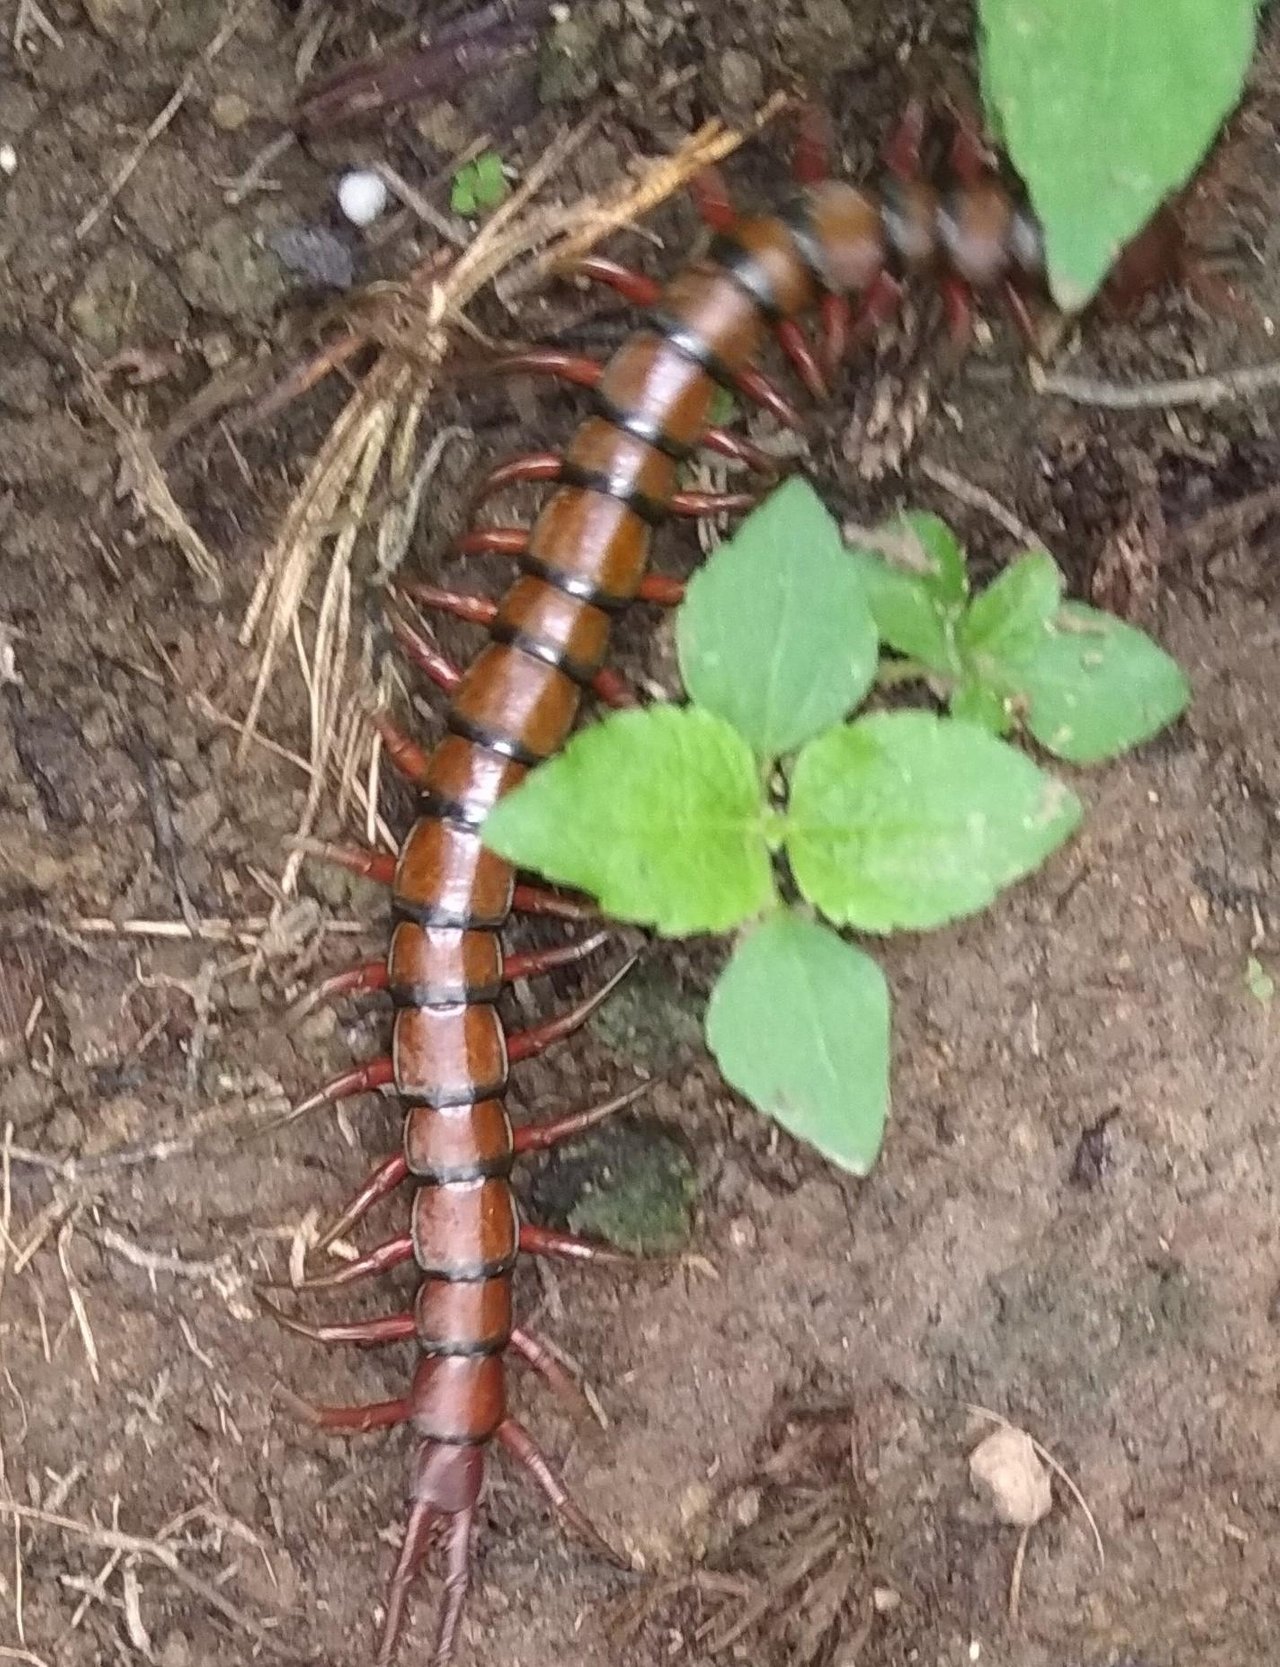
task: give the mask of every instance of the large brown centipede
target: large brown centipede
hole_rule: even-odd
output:
[[[552,372],[589,389],[593,407],[562,454],[525,455],[492,471],[485,493],[516,482],[547,481],[554,489],[530,529],[487,527],[466,533],[462,547],[514,555],[521,573],[499,601],[403,582],[398,595],[444,609],[485,628],[487,640],[465,672],[453,667],[408,618],[393,610],[392,629],[410,659],[449,696],[445,739],[428,754],[383,718],[389,753],[420,790],[420,813],[397,857],[330,848],[328,855],[390,885],[395,924],[387,959],[336,975],[321,994],[386,990],[395,1006],[390,1055],[351,1070],[319,1090],[299,1111],[378,1088],[392,1088],[404,1110],[404,1146],[371,1174],[320,1241],[329,1246],[407,1179],[411,1183],[410,1230],[305,1288],[336,1287],[412,1260],[420,1277],[412,1312],[318,1327],[286,1322],[319,1341],[373,1344],[414,1339],[419,1359],[407,1394],[372,1406],[311,1408],[322,1428],[360,1432],[407,1422],[415,1432],[406,1533],[390,1584],[377,1662],[387,1664],[401,1628],[411,1583],[434,1532],[445,1542],[445,1588],[433,1659],[441,1667],[452,1657],[469,1577],[471,1540],[489,1442],[496,1440],[530,1472],[559,1514],[606,1554],[615,1555],[571,1499],[530,1435],[506,1410],[504,1353],[509,1349],[561,1389],[567,1378],[545,1343],[513,1322],[512,1272],[519,1251],[590,1259],[600,1247],[518,1221],[510,1177],[516,1155],[550,1147],[596,1124],[633,1096],[514,1130],[504,1104],[510,1067],[574,1031],[615,983],[562,1016],[523,1032],[508,1033],[496,1005],[504,982],[581,959],[599,947],[602,937],[504,959],[501,936],[513,910],[580,915],[568,901],[518,885],[510,867],[482,846],[479,830],[494,803],[565,743],[586,688],[615,705],[633,698],[605,664],[612,620],[631,601],[674,602],[681,587],[646,571],[653,529],[668,516],[744,507],[750,496],[679,491],[679,466],[701,445],[761,467],[768,463],[747,441],[709,425],[718,385],[748,396],[790,422],[794,408],[754,365],[770,330],[816,394],[848,347],[886,316],[907,276],[929,269],[942,284],[957,331],[965,321],[970,293],[1003,294],[1025,325],[1025,294],[1044,277],[1038,227],[971,141],[953,146],[954,183],[940,192],[920,177],[920,115],[913,110],[887,150],[889,186],[878,196],[830,179],[820,127],[808,121],[796,151],[797,199],[783,215],[739,217],[715,180],[699,187],[700,206],[716,234],[708,252],[665,285],[598,257],[582,268],[646,310],[645,322],[604,365],[545,349],[507,360],[507,368]],[[816,351],[796,320],[816,310],[822,327]]]

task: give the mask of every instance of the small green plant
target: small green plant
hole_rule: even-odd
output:
[[[1165,726],[1185,708],[1189,689],[1178,667],[1141,633],[1093,610],[1062,603],[1062,579],[1048,554],[1030,551],[974,598],[963,552],[942,521],[910,515],[875,537],[876,549],[847,550],[836,525],[809,486],[793,480],[771,496],[691,581],[677,617],[678,658],[690,701],[619,713],[584,731],[494,809],[484,827],[485,842],[514,863],[593,894],[607,914],[674,936],[733,931],[741,934],[708,1004],[706,1038],[727,1080],[763,1111],[847,1170],[865,1174],[879,1151],[889,1103],[890,1001],[878,963],[832,928],[876,934],[935,928],[971,915],[1039,865],[1072,834],[1082,813],[1074,793],[1001,737],[1021,726],[1047,750],[1075,763],[1110,757]],[[880,710],[846,721],[877,684],[925,680],[952,710]],[[879,663],[881,639],[900,656]]]
[[[1258,0],[979,0],[981,73],[988,119],[1025,181],[1045,234],[1047,264],[1053,296],[1066,311],[1079,310],[1094,296],[1121,249],[1195,172],[1223,122],[1239,99],[1255,42]]]
[[[459,168],[453,179],[451,195],[451,209],[456,214],[469,218],[490,212],[502,203],[509,191],[501,157],[496,151],[487,150]]]

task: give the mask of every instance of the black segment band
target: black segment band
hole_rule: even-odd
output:
[[[615,427],[641,442],[658,450],[678,462],[687,460],[697,447],[680,442],[667,435],[660,424],[641,413],[625,413],[597,389],[592,396],[595,413]]]
[[[778,218],[788,231],[801,258],[820,287],[827,290],[833,290],[828,263],[821,243],[813,229],[808,203],[803,199],[793,202],[779,214]]]
[[[588,685],[598,668],[586,666],[567,657],[560,645],[534,637],[509,624],[495,623],[490,630],[491,639],[517,649],[528,656],[562,672],[580,685]]]
[[[417,1333],[417,1341],[422,1351],[431,1356],[477,1358],[505,1353],[511,1338],[508,1333],[499,1338],[480,1341],[460,1341],[440,1340]]]
[[[446,716],[447,727],[454,733],[499,756],[532,768],[543,761],[543,757],[529,748],[517,737],[505,735],[451,709]]]
[[[475,1005],[492,1005],[501,995],[502,981],[498,980],[490,985],[431,985],[423,983],[397,984],[388,987],[391,1000],[395,1008],[436,1008]]]
[[[392,913],[394,918],[425,927],[439,927],[462,930],[494,930],[506,924],[509,908],[499,916],[482,917],[463,910],[449,909],[438,904],[418,903],[392,896]]]
[[[727,234],[719,234],[712,240],[708,257],[741,289],[748,295],[770,322],[776,322],[783,316],[772,283],[758,258]]]
[[[668,512],[665,503],[639,491],[624,476],[611,476],[604,472],[589,469],[567,458],[562,465],[559,483],[610,498],[622,504],[629,510],[650,525],[658,525],[665,519]]]
[[[630,598],[615,596],[603,591],[591,580],[578,574],[557,568],[530,554],[519,559],[519,570],[527,575],[539,579],[574,600],[589,604],[605,612],[614,613],[626,606]]]
[[[672,315],[659,310],[652,310],[645,315],[644,323],[667,342],[679,354],[697,365],[722,387],[733,390],[738,380],[696,331]]]

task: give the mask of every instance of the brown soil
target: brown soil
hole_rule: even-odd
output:
[[[828,501],[859,521],[906,502],[942,512],[992,567],[1016,547],[986,511],[958,500],[940,469],[993,494],[1059,554],[1075,586],[1152,629],[1191,672],[1196,702],[1172,734],[1081,782],[1090,817],[1070,849],[980,920],[884,951],[897,1002],[895,1110],[883,1161],[865,1184],[847,1183],[732,1101],[698,1050],[695,1019],[716,955],[697,946],[656,948],[631,1016],[521,1073],[519,1099],[543,1113],[658,1072],[650,1114],[692,1153],[699,1182],[691,1261],[629,1275],[521,1272],[522,1301],[597,1385],[611,1428],[594,1433],[522,1380],[516,1394],[584,1503],[650,1572],[621,1578],[560,1535],[530,1491],[495,1466],[460,1662],[533,1667],[698,1661],[755,1599],[762,1615],[717,1659],[869,1667],[995,1662],[1016,1667],[1262,1667],[1279,1623],[1276,1014],[1246,986],[1247,959],[1275,966],[1279,776],[1275,517],[1205,520],[1274,481],[1280,450],[1265,403],[1110,415],[1031,393],[1004,326],[945,386],[930,386],[925,315],[851,369],[811,463]],[[242,713],[249,663],[235,636],[261,548],[337,404],[321,393],[263,429],[170,428],[205,382],[299,354],[319,298],[261,245],[280,228],[329,227],[334,174],[352,158],[384,155],[446,207],[448,158],[487,128],[513,164],[528,164],[604,83],[651,83],[653,62],[692,72],[659,113],[633,91],[565,191],[593,184],[716,109],[733,115],[791,74],[809,76],[837,111],[849,170],[864,173],[908,85],[970,72],[970,8],[933,0],[600,4],[550,86],[522,59],[382,138],[330,135],[267,164],[266,186],[229,205],[226,189],[279,132],[300,51],[340,63],[413,8],[301,8],[250,0],[212,63],[199,57],[227,15],[196,0],[43,0],[0,7],[0,137],[18,157],[0,188],[0,665],[13,661],[0,698],[0,1139],[58,1161],[178,1139],[177,1149],[59,1177],[15,1156],[0,1195],[0,1498],[170,1545],[199,1591],[144,1553],[30,1519],[0,1535],[0,1658],[63,1663],[364,1662],[403,1510],[404,1440],[337,1441],[300,1429],[272,1399],[275,1381],[326,1400],[399,1394],[406,1356],[321,1351],[258,1314],[247,1281],[284,1268],[298,1223],[339,1200],[393,1136],[390,1109],[359,1100],[349,1117],[250,1135],[243,1126],[379,1044],[384,1018],[346,1008],[289,1030],[280,1014],[312,963],[340,963],[353,920],[376,952],[380,905],[368,888],[307,869],[303,914],[265,945],[128,937],[121,922],[263,917],[306,783],[289,761],[258,747],[239,769],[221,713]],[[1086,324],[1073,369],[1145,379],[1265,359],[1280,293],[1275,61],[1267,54],[1192,216],[1211,242],[1235,247],[1242,321],[1165,293],[1127,322]],[[1089,1501],[1107,1560],[1066,1488],[1027,1545],[1015,1621],[1008,1614],[1017,1532],[986,1519],[968,1490],[969,1402],[1007,1415],[1052,1450]],[[80,368],[141,348],[145,385],[113,372],[111,398],[158,446],[176,494],[223,565],[219,597],[128,500],[113,434],[85,397]],[[430,415],[477,429],[431,508],[449,526],[458,482],[493,451],[553,443],[573,403],[549,394],[461,390]],[[184,104],[92,227],[76,229],[192,64]],[[410,223],[380,245],[349,238],[359,280],[400,271],[430,235]],[[264,728],[281,746],[306,750],[302,686],[289,672],[271,696]],[[581,315],[561,297],[488,322],[532,339]],[[657,218],[666,249],[621,240],[658,270],[695,236],[686,207]],[[627,624],[630,666],[669,677],[661,630]],[[734,160],[744,190],[766,196],[778,172],[766,143]],[[427,1660],[435,1590],[425,1581],[400,1659]],[[663,561],[692,563],[692,537],[670,534]]]

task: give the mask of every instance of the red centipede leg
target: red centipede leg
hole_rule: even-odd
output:
[[[368,879],[377,884],[389,885],[394,881],[397,858],[391,853],[373,851],[362,847],[344,846],[324,841],[305,839],[298,842],[298,848],[309,856],[344,868],[362,878]]]
[[[723,233],[732,229],[739,219],[724,176],[717,167],[708,166],[691,177],[688,187],[699,216],[714,231]]]
[[[560,349],[545,347],[506,354],[485,368],[496,374],[521,374],[548,375],[576,386],[591,389],[598,384],[604,372],[604,366],[599,362],[583,355],[576,355]]]
[[[713,492],[692,490],[676,493],[669,504],[672,512],[681,516],[700,517],[726,513],[743,513],[755,507],[761,499],[756,493]]]
[[[375,1660],[376,1667],[389,1667],[403,1625],[410,1591],[414,1577],[428,1550],[432,1531],[439,1515],[437,1509],[427,1501],[414,1501],[411,1507],[402,1545],[387,1591],[386,1612]],[[471,1514],[470,1510],[459,1514],[465,1517],[469,1544]],[[451,1521],[450,1548],[453,1544],[453,1525],[458,1519]]]
[[[259,1292],[255,1294],[259,1303],[282,1327],[297,1335],[322,1344],[352,1343],[365,1348],[409,1339],[415,1335],[416,1322],[413,1313],[407,1312],[363,1320],[313,1324],[294,1318]]]
[[[395,613],[389,611],[388,618],[393,636],[409,660],[446,694],[453,692],[462,680],[461,670],[445,657],[428,639]]]
[[[541,1055],[548,1047],[576,1032],[607,999],[632,969],[639,958],[638,954],[630,957],[617,972],[597,991],[572,1008],[539,1025],[512,1034],[508,1039],[507,1049],[509,1061],[514,1063]]]
[[[360,964],[333,975],[297,1001],[290,1009],[290,1017],[297,1018],[325,1000],[333,1000],[346,995],[382,991],[387,987],[388,977],[385,961],[377,960]]]
[[[429,755],[384,712],[373,714],[371,721],[386,749],[388,757],[394,768],[413,785],[420,786],[425,784],[429,768]]]
[[[496,1436],[508,1453],[531,1475],[558,1515],[602,1555],[617,1566],[625,1568],[630,1566],[600,1533],[570,1495],[547,1458],[526,1429],[515,1419],[508,1417],[497,1427]]]
[[[403,1153],[398,1152],[391,1155],[371,1173],[344,1206],[339,1214],[320,1236],[315,1245],[316,1250],[325,1250],[351,1230],[374,1206],[392,1193],[407,1176],[407,1163]]]
[[[819,351],[826,376],[833,378],[848,352],[853,312],[851,301],[847,295],[830,292],[823,295],[820,305]]]
[[[513,1150],[516,1155],[549,1149],[595,1127],[613,1115],[634,1103],[649,1090],[651,1083],[645,1082],[633,1089],[602,1104],[573,1113],[545,1124],[525,1124],[515,1130],[513,1136]]]
[[[816,105],[805,104],[799,114],[797,133],[792,162],[792,175],[796,182],[805,186],[815,185],[831,177],[834,145],[831,122],[826,112]]]
[[[559,476],[564,462],[558,453],[542,452],[519,456],[493,468],[484,478],[470,501],[473,510],[491,496],[511,485],[555,481]]]
[[[640,701],[621,674],[609,668],[601,668],[594,676],[590,685],[594,694],[604,704],[615,710],[628,710],[638,706]]]
[[[809,393],[818,401],[825,400],[828,394],[826,381],[814,353],[802,328],[793,320],[782,320],[775,327],[775,334],[781,348],[793,365]]]
[[[634,306],[645,308],[655,305],[661,298],[662,286],[650,277],[613,260],[604,257],[592,255],[583,258],[574,264],[573,270],[575,274],[613,289]]]
[[[340,1288],[369,1276],[375,1276],[399,1266],[413,1258],[412,1238],[406,1234],[380,1244],[360,1258],[332,1272],[309,1277],[295,1285],[283,1285],[263,1282],[265,1288],[295,1289],[307,1292]]]
[[[636,1258],[591,1240],[574,1235],[521,1222],[519,1232],[520,1253],[545,1256],[575,1262],[596,1262],[617,1265],[627,1265],[635,1262]]]
[[[684,582],[665,575],[652,573],[644,576],[637,591],[637,599],[661,606],[677,606],[683,599],[685,592]]]
[[[747,367],[734,375],[732,385],[739,394],[770,412],[781,425],[801,433],[805,432],[806,424],[800,413],[771,380],[753,367]]]
[[[958,356],[968,344],[972,336],[973,326],[973,310],[971,290],[964,280],[953,274],[942,274],[939,280],[948,335],[952,352]]]
[[[777,475],[779,465],[775,459],[748,440],[721,427],[711,425],[700,434],[698,443],[707,449],[763,473]]]
[[[391,1057],[383,1057],[351,1069],[335,1077],[289,1111],[281,1121],[290,1122],[341,1100],[386,1087],[394,1081],[394,1065]]]
[[[543,1341],[535,1335],[515,1326],[510,1334],[509,1343],[511,1350],[545,1381],[561,1398],[586,1409],[600,1419],[583,1387]]]
[[[921,154],[926,122],[926,113],[922,100],[913,97],[905,107],[898,125],[885,145],[882,157],[884,165],[890,173],[905,181],[915,181],[921,177],[922,163]]]
[[[1002,287],[1002,294],[1007,309],[1019,334],[1030,352],[1038,357],[1040,350],[1036,324],[1026,300],[1013,279],[1006,279]]]
[[[901,283],[890,274],[882,271],[873,281],[864,294],[852,322],[849,338],[850,346],[860,346],[874,337],[899,309],[903,293]]]
[[[503,971],[504,982],[510,983],[518,979],[536,977],[587,958],[610,941],[610,933],[602,931],[575,943],[532,952],[512,954],[505,959]]]
[[[982,183],[990,177],[994,169],[995,159],[971,119],[963,117],[958,120],[949,150],[948,166],[956,181],[963,187],[971,187]]]
[[[294,1411],[318,1428],[353,1433],[365,1433],[372,1430],[389,1428],[408,1421],[411,1415],[411,1398],[406,1397],[361,1405],[339,1405],[310,1403],[290,1395],[286,1397],[287,1403]]]
[[[529,534],[528,528],[514,527],[488,527],[468,530],[456,540],[455,548],[462,554],[498,554],[514,556],[522,556],[527,549]]]
[[[514,912],[535,916],[545,916],[572,921],[598,921],[601,915],[598,907],[586,900],[565,895],[546,888],[518,883],[514,888],[512,908]]]

